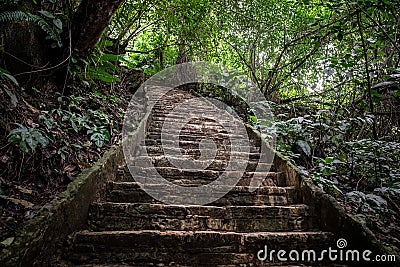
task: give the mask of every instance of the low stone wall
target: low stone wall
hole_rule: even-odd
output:
[[[367,249],[372,250],[376,253],[388,253],[379,243],[373,233],[365,226],[355,218],[348,214],[344,210],[335,199],[334,197],[324,192],[322,189],[315,185],[311,178],[305,177],[297,167],[291,163],[288,159],[278,152],[276,152],[274,163],[278,171],[281,171],[286,173],[289,184],[298,188],[300,202],[304,203],[312,207],[319,220],[321,230],[333,232],[339,238],[345,238],[351,247],[359,249]]]
[[[90,203],[102,197],[105,189],[106,181],[114,179],[118,166],[123,164],[124,159],[121,146],[117,146],[106,153],[93,167],[81,173],[67,188],[58,198],[47,204],[39,211],[38,215],[24,225],[22,229],[18,232],[12,244],[8,247],[4,248],[0,255],[0,266],[48,266],[46,263],[53,257],[56,252],[58,246],[61,245],[67,236],[78,229],[82,229],[87,224],[88,208]]]
[[[356,249],[361,253],[365,250],[372,250],[371,259],[376,255],[389,255],[394,254],[391,248],[385,247],[379,242],[374,234],[370,229],[354,216],[347,213],[339,204],[334,197],[326,193],[314,184],[312,179],[299,174],[300,188],[299,187],[300,196],[300,200],[312,207],[319,218],[321,230],[335,233],[336,237],[346,239],[348,246],[343,250]],[[372,266],[398,266],[398,263],[394,262],[390,263],[391,262],[380,263],[374,262]],[[358,264],[354,264],[351,266],[366,266],[367,262],[362,261]],[[297,169],[294,166],[290,166],[290,168]],[[397,261],[399,261],[399,255],[397,255]]]
[[[334,233],[337,239],[342,238],[346,239],[348,246],[344,249],[356,249],[360,251],[369,250],[374,253],[370,255],[388,255],[393,254],[390,248],[384,247],[377,239],[371,230],[370,230],[355,217],[347,213],[332,196],[326,193],[320,188],[313,183],[312,179],[303,175],[300,169],[291,163],[289,159],[278,152],[275,152],[274,165],[277,171],[285,173],[288,186],[295,186],[298,190],[298,197],[300,202],[309,205],[315,213],[322,231],[326,231]],[[262,141],[260,133],[256,131],[248,125],[246,125],[249,137],[256,139],[259,146]],[[391,263],[387,262],[380,264],[374,261],[373,266],[398,266],[399,256],[397,254],[397,262]],[[366,262],[361,261],[358,264],[353,262],[352,266],[366,266]],[[336,244],[328,244],[327,249],[332,245],[332,249],[336,249]]]

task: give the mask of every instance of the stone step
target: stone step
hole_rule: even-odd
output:
[[[218,264],[214,266],[219,267],[251,267],[262,266],[285,267],[309,267],[313,266],[330,267],[348,267],[348,265],[338,264],[333,264],[323,263],[323,265],[307,265],[296,263],[298,264],[276,263],[262,263],[261,265],[257,265],[250,263],[252,264]],[[99,264],[93,265],[94,264],[75,265],[72,266],[83,267],[123,267],[130,266],[141,267],[158,266],[165,267],[163,266],[186,267],[193,267],[193,265],[181,264],[171,263],[171,265],[160,264],[157,262],[148,262],[144,263],[135,263],[134,265],[128,264]],[[66,262],[61,264],[58,263],[57,267],[69,267],[73,264],[70,262]],[[202,267],[200,266],[210,267],[210,265],[196,265],[196,267]]]
[[[211,170],[222,170],[226,169],[229,164],[228,160],[210,160],[208,161],[204,160],[200,161],[187,156],[183,157],[169,156],[161,155],[163,156],[154,156],[150,157],[144,156],[139,156],[132,159],[129,163],[130,166],[145,167],[153,166],[158,167],[174,167],[174,164],[178,166],[184,166],[190,164],[188,161],[195,161],[197,165],[206,167],[206,169]],[[249,161],[239,161],[238,164],[233,164],[236,162],[236,158],[235,161],[231,163],[232,167],[235,168],[235,166],[240,167],[247,164],[246,171],[255,171],[258,165],[262,170],[270,171],[269,170],[273,171],[273,164],[267,163],[259,163],[253,160]]]
[[[193,115],[199,116],[193,119],[204,121],[220,121],[228,124],[230,120],[220,118],[215,114],[215,110],[211,110],[208,108],[203,108],[199,107],[193,108],[187,108],[178,110],[174,110],[176,106],[174,105],[163,104],[161,105],[154,105],[151,114],[153,118],[157,118],[162,119],[166,118],[171,119],[176,119],[187,120],[188,114]],[[161,108],[160,111],[156,109]],[[179,112],[180,110],[185,112]]]
[[[83,263],[129,263],[133,265],[154,262],[158,264],[186,264],[190,266],[211,266],[224,265],[255,264],[259,266],[264,263],[257,258],[257,253],[266,247],[270,250],[285,250],[290,251],[295,249],[300,251],[313,249],[319,251],[334,245],[333,234],[325,232],[265,232],[243,233],[212,231],[169,231],[144,230],[140,231],[111,231],[93,232],[85,231],[76,233],[73,238],[72,253],[67,257],[76,264]]]
[[[183,101],[183,99],[189,100],[190,99],[195,101],[196,99],[193,97],[189,97],[187,98],[185,97],[177,101],[176,99],[167,97],[162,97],[162,99],[159,99],[158,103],[157,103],[153,106],[153,110],[156,111],[164,111],[164,112],[175,109],[176,106],[181,104],[181,101]],[[198,102],[195,106],[191,105],[187,105],[181,109],[189,111],[194,110],[192,111],[201,110],[208,111],[210,110],[209,106]]]
[[[254,177],[268,179],[268,178],[276,180],[278,176],[282,176],[285,175],[281,172],[250,172],[243,170],[236,170],[232,168],[232,170],[221,170],[199,169],[195,168],[191,169],[180,169],[176,167],[166,167],[160,166],[146,167],[134,166],[134,165],[129,167],[129,170],[133,172],[135,175],[142,176],[152,175],[157,171],[161,175],[166,178],[172,178],[189,177],[194,179],[197,178],[201,178],[207,180],[213,180],[218,178],[222,173],[226,173],[226,175],[230,175],[235,177],[240,174],[243,174],[242,177]]]
[[[173,138],[173,135],[165,135],[168,136],[164,139],[161,139],[161,134],[156,134],[152,136],[147,136],[146,139],[141,142],[141,145],[152,146],[164,145],[165,146],[171,146],[177,144],[179,141],[179,147],[183,149],[199,148],[200,141],[204,139],[204,136],[181,136]],[[231,140],[227,138],[214,137],[212,138],[213,142],[217,147],[219,149],[238,151],[243,152],[250,151],[250,150],[254,153],[259,152],[259,149],[251,147],[251,144],[246,139],[238,138],[234,140]]]
[[[151,183],[157,175],[160,175],[167,180],[174,183],[180,183],[187,184],[183,181],[188,181],[194,184],[208,184],[224,175],[223,177],[237,178],[238,182],[237,185],[248,186],[252,179],[257,179],[257,181],[262,181],[263,185],[278,186],[285,186],[286,182],[285,175],[280,172],[256,172],[228,170],[224,171],[212,170],[204,169],[206,170],[190,169],[179,169],[175,167],[146,167],[130,166],[129,170],[136,176],[141,177],[146,177],[147,183]],[[118,177],[118,180],[123,181],[133,181],[134,178],[130,175],[130,172],[125,172],[123,177]]]
[[[270,172],[266,173],[260,172],[238,172],[228,171],[225,173],[222,171],[204,170],[196,172],[192,172],[191,170],[182,170],[167,167],[147,168],[133,166],[131,167],[134,177],[128,169],[119,170],[117,176],[116,181],[127,182],[132,182],[139,181],[146,184],[152,184],[160,178],[160,176],[171,183],[183,186],[192,187],[209,184],[215,181],[219,178],[224,179],[235,179],[237,182],[236,186],[249,186],[253,180],[257,182],[257,185],[270,186],[278,186],[282,187],[287,186],[285,173],[277,172]],[[234,178],[242,174],[243,176]],[[220,181],[221,184],[224,181]]]
[[[163,127],[157,127],[154,125],[150,124],[148,128],[147,127],[147,132],[161,133],[161,132],[178,135],[183,134],[198,135],[202,134],[203,135],[219,135],[229,137],[228,131],[222,126],[215,122],[212,123],[208,122],[207,124],[203,124],[189,123],[185,124],[182,128],[168,128],[163,125]],[[167,122],[170,123],[169,119]]]
[[[313,214],[309,207],[305,205],[277,206],[229,206],[225,207],[209,206],[192,206],[138,203],[115,203],[108,202],[104,203],[93,203],[90,208],[89,215],[89,226],[91,230],[98,231],[152,230],[205,231],[209,230],[222,231],[247,232],[302,231],[313,230]]]
[[[294,187],[261,186],[258,188],[251,188],[243,186],[236,186],[232,188],[214,188],[215,191],[220,190],[224,192],[230,191],[228,193],[219,199],[212,203],[212,205],[221,206],[235,205],[244,206],[255,206],[259,205],[276,206],[294,204],[298,203],[297,193]],[[109,182],[107,185],[107,193],[106,200],[110,202],[127,203],[160,203],[145,192],[142,185],[136,182]],[[157,184],[152,185],[148,184],[145,188],[158,189],[165,189],[165,185]],[[178,196],[171,196],[171,198],[176,197],[180,197]]]
[[[214,120],[210,119],[206,120],[202,119],[192,119],[188,120],[188,114],[183,114],[178,116],[174,115],[170,115],[167,117],[161,117],[163,116],[155,117],[153,116],[149,121],[151,122],[148,126],[149,129],[156,128],[160,129],[163,128],[165,123],[172,124],[181,125],[185,128],[193,128],[197,129],[196,132],[199,131],[200,127],[205,130],[217,131],[219,132],[224,131],[229,132],[228,129],[235,132],[239,129],[231,127],[232,125],[241,126],[243,122],[234,121],[235,124],[232,124],[232,120],[220,120],[218,117]],[[208,117],[212,117],[209,114]]]
[[[336,246],[333,234],[316,230],[319,223],[310,206],[299,203],[298,192],[295,187],[286,186],[286,175],[280,172],[270,163],[265,163],[259,147],[255,145],[258,140],[251,140],[233,128],[243,124],[231,115],[221,116],[204,104],[196,108],[189,105],[180,112],[172,111],[183,101],[194,97],[185,91],[172,90],[156,102],[153,96],[160,97],[164,91],[157,87],[148,89],[148,93],[153,94],[149,101],[154,104],[147,126],[146,136],[135,148],[135,157],[127,161],[133,176],[126,165],[119,168],[116,181],[107,182],[105,202],[92,203],[89,209],[88,230],[75,233],[71,238],[71,247],[67,256],[71,266],[145,266],[274,266],[305,266],[298,262],[282,262],[277,260],[277,251],[282,250],[291,251],[314,250],[318,252]],[[187,187],[196,187],[211,183],[223,174],[238,180],[236,186],[222,186],[204,187],[204,191],[190,188],[179,193],[175,184]],[[220,198],[212,203],[201,206],[163,204],[146,192],[159,193],[159,198],[168,203],[184,203],[191,200],[204,199],[221,194]],[[276,250],[273,258],[261,262],[257,257],[257,253],[267,247],[269,252]],[[160,175],[171,183],[164,184],[154,178]],[[305,262],[314,266],[334,266],[330,264]],[[249,188],[254,178],[261,186]],[[214,146],[208,146],[205,140],[214,142]],[[165,127],[166,122],[177,127]],[[205,160],[206,155],[213,159],[209,161]],[[228,179],[223,182],[228,184]]]
[[[179,153],[186,155],[195,157],[199,157],[201,154],[198,146],[195,148],[191,147],[187,148],[176,148],[172,146],[166,146],[162,147],[161,144],[156,145],[149,145],[141,146],[139,150],[139,157],[140,155],[140,151],[146,149],[147,154],[150,156],[160,156],[164,154],[164,150],[169,151],[171,154],[176,155]],[[236,147],[234,151],[230,151],[230,148],[227,148],[227,150],[217,149],[216,154],[216,159],[227,159],[231,155],[237,158],[238,157],[248,158],[254,160],[258,160],[260,157],[260,153],[256,152],[241,152],[240,147]],[[201,151],[207,155],[213,155],[215,152],[215,150],[205,149]]]
[[[253,142],[251,142],[248,137],[240,135],[234,135],[226,133],[222,133],[218,132],[216,133],[212,133],[202,132],[201,130],[193,129],[194,130],[177,131],[180,129],[169,129],[151,128],[146,130],[146,139],[160,139],[162,136],[164,140],[177,140],[175,139],[186,141],[193,141],[191,140],[198,141],[207,138],[219,141],[220,140],[231,140],[235,141],[245,139],[249,144]]]

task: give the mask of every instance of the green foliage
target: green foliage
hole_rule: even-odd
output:
[[[13,76],[7,71],[1,68],[0,69],[0,81],[3,80],[10,82],[15,86],[19,87],[19,84],[15,77]],[[14,107],[17,105],[18,101],[17,97],[10,89],[7,85],[7,83],[3,83],[1,87],[2,90],[10,97],[11,103]]]
[[[329,110],[319,110],[313,115],[306,115],[283,120],[288,115],[280,110],[280,121],[275,122],[278,136],[278,150],[296,160],[297,163],[306,167],[311,171],[311,175],[316,183],[327,191],[336,194],[341,192],[339,179],[346,181],[354,180],[354,190],[371,190],[383,186],[391,187],[400,181],[400,174],[398,162],[400,162],[400,142],[380,140],[374,140],[371,134],[371,129],[373,122],[373,116],[367,113],[363,116],[351,117],[333,113]],[[362,136],[369,136],[365,139],[359,138]]]
[[[0,77],[3,78],[4,78],[12,82],[15,86],[19,86],[19,84],[16,78],[7,71],[1,68],[0,69]]]
[[[355,180],[363,189],[371,190],[380,185],[389,186],[398,181],[397,172],[399,166],[390,158],[398,159],[395,148],[399,149],[398,139],[400,126],[395,115],[399,107],[398,98],[400,94],[398,65],[400,53],[396,40],[399,34],[398,21],[399,6],[388,1],[360,1],[351,3],[336,1],[303,1],[295,4],[291,1],[257,1],[198,1],[179,0],[175,1],[162,1],[149,5],[144,1],[128,1],[119,12],[110,28],[109,35],[128,42],[127,66],[144,69],[149,76],[166,67],[177,63],[182,56],[187,56],[189,60],[205,60],[222,63],[246,72],[270,101],[282,102],[273,113],[278,114],[275,124],[278,141],[278,149],[309,170],[317,184],[336,195],[341,192],[340,180]],[[236,108],[257,127],[262,124],[247,107],[223,88],[202,85],[195,88],[201,95],[218,97]],[[127,27],[134,33],[129,41],[129,30],[123,26],[133,18],[138,19]],[[389,117],[376,117],[375,113],[389,114],[394,125],[385,122]]]
[[[19,127],[13,130],[9,134],[8,139],[10,143],[17,144],[24,153],[35,152],[38,145],[45,147],[49,144],[49,139],[46,134],[42,130],[35,128],[26,127],[20,124],[17,124]]]
[[[64,122],[68,124],[73,128],[71,129],[77,133],[83,129],[89,127],[88,125],[89,121],[89,117],[78,113],[72,112],[65,110],[60,110],[61,109],[57,110],[57,112],[61,117],[62,122]],[[67,128],[64,130],[68,131],[72,128]]]
[[[110,135],[109,131],[102,126],[98,127],[99,126],[95,126],[89,129],[88,128],[87,134],[90,135],[90,140],[95,142],[96,146],[101,147],[102,147],[105,141],[109,141],[110,137]]]
[[[347,161],[351,164],[353,175],[357,175],[360,179],[365,179],[369,185],[375,188],[383,184],[386,185],[392,185],[400,181],[400,171],[397,165],[400,160],[400,149],[399,151],[400,144],[396,142],[392,142],[367,139],[362,139],[345,143],[350,149]]]
[[[120,81],[120,80],[117,74],[120,72],[119,64],[126,62],[123,56],[111,54],[102,51],[113,44],[109,42],[105,41],[100,43],[93,55],[89,58],[80,60],[73,59],[72,63],[73,63],[72,67],[70,68],[70,72],[73,76],[77,76],[86,81],[93,84],[100,81],[101,82],[112,83]]]
[[[277,103],[274,108],[278,150],[289,156],[308,173],[320,187],[333,194],[341,194],[343,182],[351,185],[355,191],[381,189],[391,193],[398,186],[400,177],[400,143],[399,97],[400,93],[400,49],[398,44],[400,4],[392,1],[329,1],[311,0],[303,1],[283,0],[276,1],[246,0],[241,1],[179,0],[169,1],[127,0],[118,11],[92,55],[88,59],[73,58],[68,66],[71,77],[77,77],[91,86],[94,103],[101,105],[103,101],[112,99],[116,104],[119,100],[94,88],[97,84],[119,82],[120,65],[143,69],[147,75],[152,75],[165,68],[186,61],[209,61],[224,64],[245,72],[264,94],[267,99]],[[100,110],[87,108],[82,98],[72,96],[61,99],[63,108],[55,109],[40,117],[49,132],[59,127],[65,133],[84,134],[97,146],[103,146],[110,138],[112,120]],[[0,3],[0,7],[7,7],[0,14],[0,22],[23,20],[38,24],[57,45],[61,46],[61,37],[69,15],[65,10],[55,11],[41,10],[32,14],[19,9],[17,0],[8,0]],[[257,127],[269,127],[252,114],[252,110],[237,96],[226,88],[203,84],[193,87],[200,95],[217,97],[235,108],[237,112]],[[16,79],[0,68],[0,75],[4,81],[17,85]],[[60,156],[65,157],[65,148],[70,144],[64,144],[58,151]],[[369,197],[356,193],[363,203],[369,203]],[[227,77],[226,86],[236,78]],[[6,88],[6,92],[13,99],[11,91]]]
[[[0,6],[1,8],[12,7],[16,6],[20,1],[21,0],[3,0],[0,4]]]
[[[7,11],[0,13],[0,23],[18,21],[26,21],[36,23],[42,30],[46,32],[48,36],[47,38],[55,41],[55,46],[62,47],[61,34],[63,30],[63,26],[62,21],[54,16],[54,15],[47,11],[39,11],[43,17],[23,11],[17,10],[15,11]]]
[[[1,13],[0,14],[0,22],[5,22],[21,20],[33,21],[33,18],[28,14],[22,11],[6,11]]]
[[[341,164],[342,162],[338,160],[334,160],[334,158],[332,157],[326,157],[325,160],[319,159],[321,158],[316,158],[316,164],[317,162],[316,170],[313,174],[313,178],[315,183],[327,192],[334,194],[342,193],[342,192],[339,188],[339,183],[337,179],[335,178],[336,172],[336,164]]]
[[[378,195],[381,192],[377,191],[373,193],[365,193],[361,191],[351,191],[345,195],[347,205],[351,206],[354,212],[357,213],[359,218],[366,224],[370,227],[373,227],[372,219],[392,223],[393,217],[396,213],[389,209],[389,206],[387,202],[382,196]],[[391,193],[392,192],[400,193],[398,189],[391,189]],[[389,192],[386,189],[385,192]]]
[[[66,133],[72,133],[86,135],[88,136],[89,140],[93,141],[96,146],[101,147],[105,144],[104,143],[110,140],[110,133],[107,129],[112,123],[108,115],[100,110],[91,110],[93,109],[83,110],[81,107],[85,99],[79,96],[71,96],[67,97],[59,97],[59,101],[61,105],[67,105],[70,109],[68,110],[60,108],[51,110],[45,115],[40,115],[39,118],[46,127],[49,132],[51,132],[55,129],[59,129]],[[57,152],[61,157],[65,158],[67,149],[70,145],[65,143]]]

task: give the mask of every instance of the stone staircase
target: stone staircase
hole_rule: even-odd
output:
[[[70,239],[70,248],[65,260],[72,266],[266,266],[304,266],[297,262],[279,262],[275,256],[264,261],[258,260],[257,253],[267,246],[269,250],[314,250],[319,251],[333,245],[334,237],[332,233],[320,231],[317,219],[311,207],[301,203],[297,189],[286,181],[286,174],[278,172],[271,165],[269,172],[258,172],[256,168],[260,154],[260,149],[254,140],[250,140],[248,154],[249,160],[246,170],[237,185],[221,198],[207,205],[197,205],[165,204],[153,198],[143,190],[143,185],[135,180],[126,166],[120,167],[116,181],[108,181],[106,199],[91,205],[89,213],[88,229],[75,233]],[[188,92],[173,90],[155,104],[147,128],[146,140],[140,144],[146,147],[146,155],[136,155],[130,168],[137,177],[147,177],[150,173],[145,162],[150,158],[158,172],[166,179],[175,184],[191,187],[207,184],[216,179],[222,172],[226,171],[227,161],[230,151],[222,148],[230,137],[219,123],[212,119],[215,114],[207,114],[207,119],[203,118],[190,121],[181,132],[172,130],[163,134],[164,141],[161,140],[161,129],[168,113],[173,109],[175,104],[192,97]],[[204,135],[211,136],[216,144],[217,150],[214,161],[206,169],[196,172],[179,169],[170,163],[165,155],[162,146],[179,134],[179,146],[183,154],[194,159],[200,158],[199,143]],[[250,180],[255,176],[264,180],[259,188],[249,188]],[[188,114],[200,112],[189,108],[185,114],[171,118],[177,121],[185,119]],[[165,186],[158,184],[150,184],[146,186],[155,188]],[[207,107],[202,107],[201,112],[207,113]],[[308,261],[302,264],[315,265]]]

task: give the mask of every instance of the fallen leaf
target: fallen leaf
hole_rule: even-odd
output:
[[[4,155],[0,157],[0,161],[3,163],[7,163],[10,159],[7,155]]]
[[[24,200],[17,199],[9,197],[2,195],[0,195],[0,198],[5,200],[8,201],[12,202],[13,204],[25,206],[23,207],[27,208],[31,208],[35,205],[34,204],[28,201]]]
[[[34,123],[31,119],[27,119],[26,121],[27,125],[32,127]]]
[[[88,141],[84,143],[84,146],[87,147],[91,147],[93,143],[89,141]]]
[[[40,111],[35,108],[23,99],[22,100],[25,104],[32,112],[36,113],[40,113]]]
[[[90,168],[92,165],[88,163],[84,162],[78,162],[78,165],[84,168]]]
[[[8,246],[10,246],[13,242],[15,238],[14,237],[10,237],[1,242],[1,244],[2,244],[7,247]]]
[[[32,194],[33,191],[24,187],[20,186],[15,186],[16,189],[21,192],[27,194]]]
[[[68,173],[68,174],[76,170],[77,166],[75,165],[69,165],[65,167],[64,168],[64,173]]]

